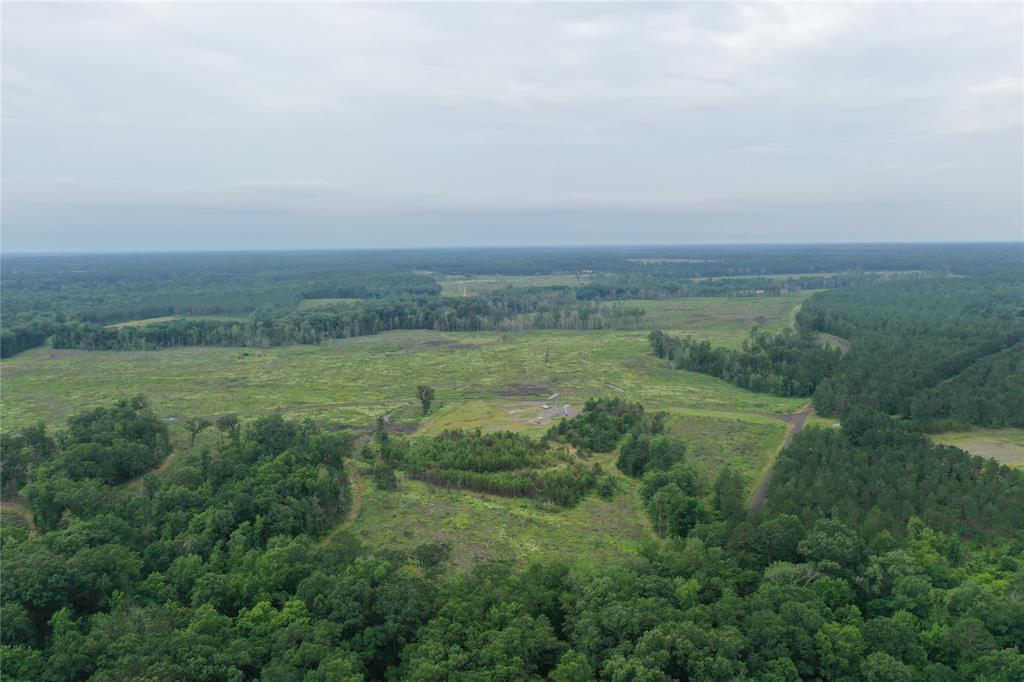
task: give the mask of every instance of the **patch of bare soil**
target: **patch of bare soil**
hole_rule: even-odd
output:
[[[515,420],[522,423],[542,425],[547,425],[558,419],[572,417],[579,413],[579,409],[573,407],[567,404],[555,402],[541,402],[535,406],[513,409],[508,412],[514,416]]]

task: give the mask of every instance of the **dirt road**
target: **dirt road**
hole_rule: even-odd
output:
[[[774,472],[774,458],[777,458],[779,452],[789,445],[795,435],[804,427],[806,420],[814,411],[813,404],[810,403],[798,412],[786,414],[777,414],[772,416],[787,423],[787,431],[784,441],[773,457],[771,467],[766,473],[759,484],[754,494],[750,507],[751,511],[759,511],[764,509],[767,497],[767,491]]]

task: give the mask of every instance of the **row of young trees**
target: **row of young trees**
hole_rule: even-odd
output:
[[[811,396],[820,382],[835,370],[842,356],[841,350],[825,343],[810,331],[786,329],[776,334],[755,329],[739,351],[713,346],[707,341],[698,341],[689,336],[681,338],[669,335],[659,330],[652,331],[649,336],[650,349],[657,357],[666,359],[672,367],[716,376],[745,389],[785,396]]]

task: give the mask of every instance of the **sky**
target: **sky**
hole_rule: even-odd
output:
[[[2,247],[5,252],[350,248],[473,245],[653,244],[1018,240],[1024,238],[1023,31],[1021,3],[688,3],[682,4],[548,3],[19,3],[2,5]]]

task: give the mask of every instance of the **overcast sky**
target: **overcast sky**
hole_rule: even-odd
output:
[[[545,244],[1005,240],[1022,239],[1022,4],[758,4],[175,4],[3,3],[2,234],[4,251],[71,251]]]

